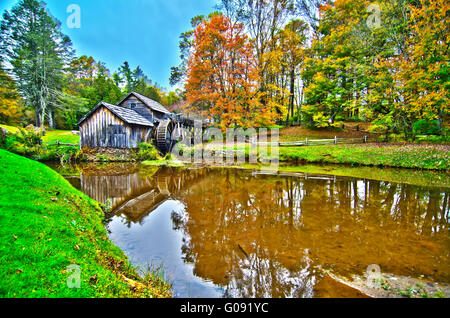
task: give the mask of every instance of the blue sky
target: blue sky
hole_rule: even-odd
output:
[[[190,21],[192,17],[201,14],[208,14],[213,11],[217,0],[46,0],[47,6],[52,14],[62,23],[63,30],[71,39],[78,56],[85,55],[91,56],[106,63],[107,67],[113,72],[126,60],[133,69],[139,64],[145,74],[162,86],[170,89],[169,81],[170,67],[179,65],[179,54],[178,43],[180,34],[190,29]],[[70,14],[66,12],[69,4],[77,4],[81,10],[81,28],[68,28],[66,21]],[[19,1],[17,0],[0,0],[0,10],[3,15],[5,9],[9,9]]]

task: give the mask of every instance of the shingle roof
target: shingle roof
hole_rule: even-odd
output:
[[[134,124],[153,127],[153,123],[148,120],[136,112],[136,111],[119,106],[103,102],[103,103],[109,110],[115,114],[120,118],[126,122],[130,124]]]
[[[136,111],[104,102],[101,102],[82,119],[78,123],[78,125],[84,121],[100,107],[103,106],[105,107],[118,117],[128,124],[132,124],[144,126],[153,127],[153,123],[148,120],[136,112]]]
[[[125,100],[131,95],[133,95],[143,102],[145,104],[150,108],[156,111],[167,114],[171,114],[171,112],[167,110],[164,106],[157,102],[141,94],[134,92],[132,92],[126,96],[119,104],[120,104]]]

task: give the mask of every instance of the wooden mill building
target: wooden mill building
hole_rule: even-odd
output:
[[[137,148],[140,143],[151,141],[152,131],[156,124],[172,114],[163,106],[157,102],[147,97],[137,93],[132,92],[116,105],[103,102],[100,103],[93,109],[78,123],[80,130],[80,146],[91,148]]]

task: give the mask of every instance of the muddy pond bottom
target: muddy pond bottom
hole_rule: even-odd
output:
[[[450,283],[449,194],[449,188],[427,187],[353,178],[295,173],[272,173],[234,169],[206,168],[168,168],[146,167],[127,164],[91,165],[75,167],[72,171],[60,171],[73,184],[92,198],[110,207],[112,211],[106,220],[110,239],[125,252],[134,265],[156,271],[172,284],[175,297],[365,297],[362,293],[337,281],[331,277],[364,276],[369,265],[377,265],[383,273],[423,278],[442,283]]]

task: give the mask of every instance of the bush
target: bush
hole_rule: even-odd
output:
[[[137,153],[138,160],[144,161],[147,160],[156,160],[160,159],[160,156],[158,151],[155,146],[151,143],[140,143],[139,146],[138,155]]]
[[[415,123],[414,124],[414,130],[416,134],[421,135],[441,135],[442,132],[439,126],[439,122],[436,120],[433,121],[424,119],[420,120]]]
[[[37,145],[41,145],[42,143],[42,133],[40,129],[35,129],[34,126],[30,125],[25,128],[19,128],[19,132],[16,134],[18,142],[22,144],[27,147],[34,147]]]
[[[428,143],[439,144],[450,143],[450,136],[440,136],[430,135],[428,136],[417,136],[417,142],[422,143]]]
[[[35,131],[33,126],[24,129],[20,129],[18,133],[14,134],[7,134],[0,132],[0,148],[8,151],[34,160],[43,161],[51,161],[70,162],[79,159],[79,151],[78,147],[70,146],[42,145],[41,136],[40,131]]]

